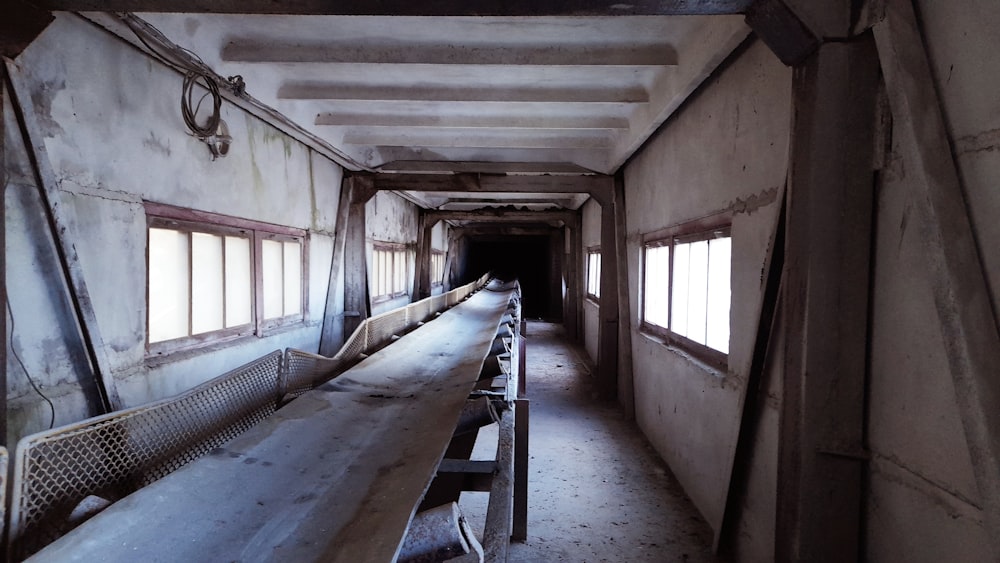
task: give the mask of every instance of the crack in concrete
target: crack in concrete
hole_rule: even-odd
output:
[[[749,215],[763,207],[774,203],[777,199],[779,188],[775,186],[758,193],[749,195],[745,198],[738,198],[729,204],[727,210],[736,213],[745,213]]]
[[[1000,150],[1000,129],[994,129],[974,135],[964,136],[955,140],[955,149],[958,155],[982,152],[988,152]]]

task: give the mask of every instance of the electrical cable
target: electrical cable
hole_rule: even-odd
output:
[[[220,111],[222,100],[217,83],[209,74],[202,71],[192,69],[187,72],[183,82],[181,102],[182,115],[185,123],[195,136],[203,139],[215,134],[218,129],[221,118]],[[204,125],[199,125],[196,119],[198,110],[204,97],[200,100],[194,110],[191,111],[193,90],[200,77],[204,85],[213,99],[213,111]]]
[[[38,395],[47,402],[50,408],[50,418],[49,429],[54,428],[55,414],[55,408],[53,402],[41,391],[39,387],[31,377],[15,347],[13,337],[15,330],[15,322],[14,315],[8,299],[6,306],[11,319],[9,339],[9,346],[13,355],[31,386]]]
[[[203,75],[211,77],[217,85],[221,85],[232,91],[234,95],[251,107],[272,119],[274,124],[282,124],[310,140],[330,153],[335,161],[352,170],[373,171],[371,167],[357,160],[310,131],[297,124],[274,108],[262,102],[246,92],[246,84],[241,75],[235,75],[227,78],[216,74],[195,52],[174,43],[154,26],[128,12],[119,12],[114,15],[129,28],[151,57],[185,76],[191,70],[200,71]],[[90,19],[81,14],[84,19]]]

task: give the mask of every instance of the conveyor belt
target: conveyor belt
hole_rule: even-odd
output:
[[[37,554],[35,560],[82,561],[394,561],[408,524],[446,449],[464,403],[475,384],[512,291],[483,291],[365,360],[336,379],[302,396],[227,445],[121,500]]]

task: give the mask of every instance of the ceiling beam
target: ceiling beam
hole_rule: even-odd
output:
[[[483,102],[528,102],[591,103],[644,103],[649,101],[649,93],[642,86],[592,85],[579,87],[567,86],[558,87],[546,86],[507,87],[501,86],[429,86],[425,85],[340,83],[305,81],[292,81],[279,87],[277,98],[285,100],[369,100],[414,101]]]
[[[610,0],[384,0],[376,2],[359,2],[355,0],[42,0],[36,4],[48,10],[80,11],[202,13],[323,15],[345,15],[480,16],[558,16],[693,15],[739,14],[745,10],[752,0],[642,0],[626,3]]]
[[[374,112],[364,113],[336,111],[318,113],[314,125],[321,126],[408,127],[473,128],[483,127],[561,129],[626,129],[630,126],[627,117],[612,115],[543,115],[486,114],[417,114]]]
[[[486,209],[474,211],[453,211],[431,210],[424,212],[427,219],[431,224],[440,220],[485,223],[543,223],[559,221],[569,224],[577,218],[577,212],[564,210],[560,211],[529,211],[505,209]]]
[[[674,47],[666,43],[648,44],[603,44],[593,45],[584,43],[566,44],[550,43],[528,44],[512,44],[486,40],[481,43],[460,45],[425,43],[412,41],[377,39],[362,44],[355,40],[330,40],[283,43],[267,39],[237,39],[229,42],[222,48],[222,61],[255,63],[259,62],[365,64],[380,64],[390,61],[395,64],[522,66],[527,65],[566,66],[672,66],[677,64],[678,56]]]
[[[467,148],[472,147],[495,148],[562,149],[602,149],[611,147],[614,139],[608,130],[567,130],[493,129],[482,131],[471,129],[430,128],[412,129],[384,128],[364,128],[360,130],[349,130],[343,137],[343,144],[369,146],[436,147]]]
[[[611,188],[612,177],[604,175],[495,175],[468,173],[460,174],[375,174],[375,189],[399,191],[454,191],[480,193],[585,193],[590,194],[603,193]]]
[[[561,163],[535,162],[504,162],[464,161],[460,162],[427,160],[423,161],[408,161],[396,160],[381,167],[380,171],[400,173],[454,173],[515,174],[561,174],[584,175],[591,172],[575,164],[565,162]]]

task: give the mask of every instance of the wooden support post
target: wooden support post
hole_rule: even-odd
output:
[[[564,264],[563,259],[565,248],[564,234],[562,229],[552,230],[549,236],[549,270],[547,280],[549,294],[548,298],[549,308],[546,316],[552,320],[561,322],[565,315],[562,305],[562,284]]]
[[[512,534],[513,510],[514,464],[515,413],[506,409],[501,415],[499,423],[496,469],[490,494],[487,512],[484,536],[482,543],[485,551],[488,555],[487,561],[506,562],[508,549]]]
[[[340,288],[337,287],[340,276],[340,271],[344,264],[345,244],[347,236],[347,225],[349,218],[351,191],[351,186],[348,178],[344,178],[341,183],[334,237],[334,246],[329,277],[328,288],[322,326],[319,353],[325,356],[333,356],[339,349],[343,342],[351,334],[341,334],[339,339],[335,335],[335,325],[337,320],[336,309],[336,297]]]
[[[759,427],[760,414],[766,395],[768,360],[771,356],[775,335],[782,274],[784,269],[786,213],[784,191],[781,197],[781,206],[768,247],[763,270],[766,274],[760,311],[756,330],[750,367],[739,407],[741,414],[737,428],[737,440],[728,459],[732,460],[728,490],[720,525],[716,526],[713,550],[718,552],[723,543],[733,544],[737,538],[735,528],[738,522],[741,500],[745,492],[754,445]]]
[[[514,473],[513,524],[511,540],[521,542],[527,539],[528,497],[529,453],[529,441],[530,403],[528,399],[521,398],[515,401]]]
[[[985,519],[985,527],[992,542],[993,560],[1000,560],[1000,422],[1000,338],[983,266],[942,114],[940,103],[918,22],[910,0],[887,0],[885,19],[873,27],[892,111],[894,128],[907,166],[907,178],[914,190],[914,198],[922,199],[928,215],[927,227],[924,231],[927,270],[960,415]]]
[[[863,428],[870,257],[874,183],[873,156],[875,113],[880,70],[871,34],[847,42],[825,43],[794,72],[794,113],[787,207],[786,268],[782,294],[782,308],[788,336],[785,350],[783,391],[779,430],[778,480],[775,549],[775,561],[852,561],[858,557],[863,469]]]
[[[566,260],[566,267],[565,271],[567,292],[564,320],[567,336],[576,343],[580,340],[580,305],[582,301],[582,296],[580,292],[580,283],[581,239],[581,231],[578,220],[571,225],[567,225],[565,228],[569,242],[569,249]]]
[[[4,322],[0,323],[0,446],[7,446],[7,354],[9,341],[7,327],[6,242],[5,236],[6,230],[6,213],[5,208],[6,192],[8,181],[5,158],[6,124],[4,119],[7,94],[6,80],[0,79],[0,213],[0,268],[0,313],[4,318]],[[0,72],[7,72],[0,68]]]
[[[526,329],[527,323],[523,318],[520,322],[518,342],[518,398],[526,398],[527,383],[526,382]]]
[[[412,298],[413,302],[429,297],[431,293],[431,252],[433,228],[438,220],[429,218],[426,210],[420,208],[418,222],[418,236],[415,262],[416,260],[415,286]]]
[[[368,295],[366,243],[366,204],[376,193],[372,176],[356,175],[348,178],[347,183],[350,187],[350,199],[345,246],[344,319],[344,334],[345,338],[352,334],[362,322],[370,316],[370,305]]]
[[[616,235],[616,218],[614,189],[601,202],[601,293],[599,311],[600,322],[598,332],[597,382],[597,387],[603,399],[612,400],[617,397],[618,388],[619,302],[618,279],[618,259]],[[608,177],[609,185],[614,181]]]
[[[618,321],[618,360],[617,365],[618,399],[626,419],[631,420],[635,419],[634,390],[632,368],[631,327],[627,257],[627,231],[626,226],[624,174],[621,172],[614,177],[614,196],[615,234],[617,265]]]
[[[18,94],[29,92],[27,87],[18,88],[17,68],[11,60],[5,60],[4,76],[8,95],[20,128],[27,154],[30,160],[49,226],[56,244],[57,255],[68,286],[70,299],[75,312],[82,341],[95,378],[103,409],[108,413],[123,408],[117,391],[109,360],[99,328],[96,315],[74,241],[70,238],[72,232],[60,194],[41,134],[40,128],[32,106],[21,103],[22,97]]]

